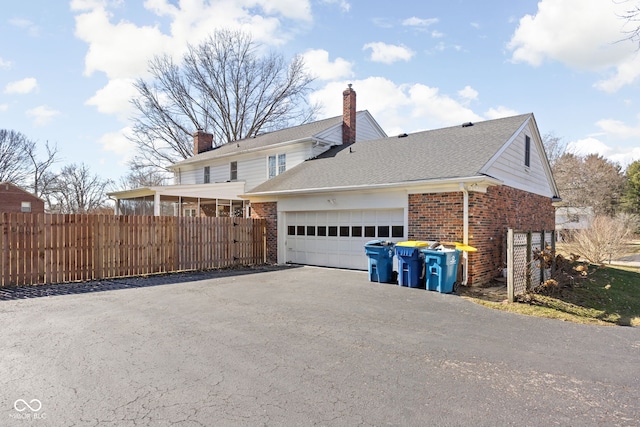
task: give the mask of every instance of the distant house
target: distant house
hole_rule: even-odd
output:
[[[0,213],[5,212],[39,213],[44,213],[44,201],[23,189],[13,184],[5,182],[1,182],[0,185]]]
[[[153,208],[158,215],[161,200],[181,201],[179,213],[199,215],[208,212],[216,216],[242,214],[267,219],[267,248],[269,261],[367,270],[368,262],[363,247],[367,241],[375,239],[392,240],[457,241],[475,246],[479,250],[464,257],[463,264],[464,284],[484,285],[501,273],[506,261],[506,232],[508,228],[523,230],[554,230],[555,216],[552,202],[559,195],[533,113],[427,131],[388,137],[367,111],[356,112],[356,92],[350,87],[343,92],[343,115],[227,144],[211,150],[211,135],[196,133],[194,157],[172,165],[177,185],[142,189],[109,194],[114,198],[146,197],[157,202]]]
[[[575,231],[588,228],[594,217],[594,213],[592,207],[581,207],[561,206],[557,206],[555,220],[556,239],[560,241],[564,240],[569,234]]]

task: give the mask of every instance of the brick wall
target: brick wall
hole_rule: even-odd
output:
[[[266,202],[262,203],[251,203],[251,218],[263,218],[267,220],[267,262],[272,263],[277,263],[277,202]]]
[[[0,186],[0,212],[21,212],[22,202],[31,202],[31,213],[44,213],[44,201],[23,190],[20,188],[11,184],[1,183]]]
[[[469,192],[469,244],[477,248],[477,252],[469,254],[469,285],[485,285],[501,274],[506,262],[506,232],[509,227],[519,230],[553,230],[555,225],[555,212],[549,198],[504,186],[497,186],[488,188],[487,193]],[[444,241],[463,241],[463,195],[460,191],[450,193],[422,194],[409,195],[408,222],[408,239],[413,240]]]
[[[408,222],[408,236],[409,240],[447,241],[461,241],[463,237],[463,195],[459,192],[453,192],[449,193],[421,194],[409,194]]]
[[[555,211],[550,198],[530,193],[505,186],[497,186],[488,188],[487,193],[470,193],[469,198],[470,217],[469,222],[470,244],[478,248],[478,252],[471,254],[470,259],[469,275],[473,279],[470,284],[485,284],[501,274],[502,270],[506,265],[506,237],[507,229],[540,231],[545,230],[555,230]]]

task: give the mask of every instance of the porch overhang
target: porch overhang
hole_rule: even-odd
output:
[[[159,186],[142,187],[134,189],[107,193],[108,196],[116,201],[116,214],[120,214],[120,201],[134,201],[145,200],[154,203],[154,215],[160,215],[160,205],[162,202],[177,203],[179,206],[186,202],[190,202],[197,203],[199,209],[200,204],[207,202],[217,204],[218,200],[235,201],[243,201],[240,197],[245,191],[245,181],[235,181],[233,182],[226,182],[206,184]]]

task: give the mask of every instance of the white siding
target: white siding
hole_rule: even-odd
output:
[[[485,172],[489,176],[502,180],[508,186],[541,195],[550,197],[554,196],[553,189],[546,171],[545,164],[546,160],[541,143],[537,138],[537,132],[533,131],[530,122],[511,142],[501,153],[501,154],[490,166]],[[531,138],[530,154],[530,167],[525,166],[525,141],[527,135]]]
[[[180,175],[180,181],[182,185],[197,184],[204,184],[204,166],[210,166],[210,183],[225,182],[230,179],[230,161],[238,161],[238,181],[246,181],[246,189],[250,189],[266,181],[268,176],[267,163],[268,156],[273,155],[286,154],[286,169],[288,170],[301,163],[312,155],[311,141],[306,143],[294,144],[253,153],[246,154],[214,160],[194,166],[190,168],[181,168]]]

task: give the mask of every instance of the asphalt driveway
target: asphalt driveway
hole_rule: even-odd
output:
[[[607,425],[636,426],[640,424],[640,328],[588,326],[493,311],[455,296],[368,282],[366,272],[304,267],[200,274],[73,285],[53,291],[43,288],[20,294],[0,294],[0,354],[0,425],[103,426],[258,426],[459,425],[492,426]]]

